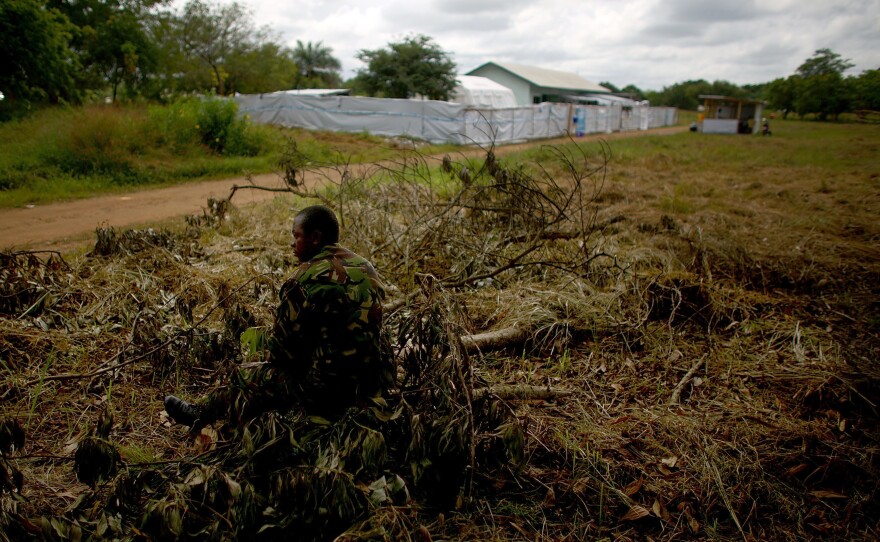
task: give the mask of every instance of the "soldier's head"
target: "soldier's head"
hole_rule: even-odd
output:
[[[337,218],[334,212],[327,207],[320,205],[303,208],[295,217],[293,228],[293,247],[295,256],[301,261],[307,261],[316,255],[324,246],[338,242],[339,234],[339,227]]]

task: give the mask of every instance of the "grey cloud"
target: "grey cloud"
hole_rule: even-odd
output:
[[[645,37],[663,39],[670,39],[674,40],[698,37],[702,36],[706,29],[695,24],[682,22],[667,22],[665,23],[653,24],[643,29],[641,35]]]
[[[500,32],[510,29],[512,25],[511,10],[501,9],[475,16],[473,11],[446,9],[438,9],[432,5],[424,5],[412,3],[405,6],[397,6],[385,10],[386,31],[398,34],[414,31],[420,33],[435,36],[441,34],[454,34],[472,32]],[[480,2],[471,2],[472,5]]]
[[[528,0],[435,0],[429,4],[439,12],[465,14],[480,14],[490,12],[509,12],[516,11],[519,7],[533,5],[535,2]]]
[[[679,22],[696,23],[706,23],[727,22],[745,20],[752,20],[763,16],[768,13],[766,9],[759,7],[754,0],[715,0],[711,1],[699,0],[674,0],[659,3],[655,15],[667,14],[668,19]]]

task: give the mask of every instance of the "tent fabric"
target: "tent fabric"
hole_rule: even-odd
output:
[[[462,75],[457,77],[457,85],[454,90],[452,102],[458,103],[477,108],[502,108],[517,107],[516,97],[512,90],[490,79],[483,77]]]
[[[249,115],[254,122],[312,129],[346,132],[365,132],[388,137],[406,136],[435,143],[473,144],[504,143],[562,136],[568,133],[608,133],[616,131],[644,129],[675,124],[677,111],[673,108],[654,108],[639,106],[624,111],[620,104],[609,106],[584,106],[559,103],[544,103],[531,106],[499,109],[491,108],[480,109],[449,102],[426,100],[385,99],[342,96],[306,96],[283,93],[258,95],[240,95],[235,97],[241,115]]]
[[[547,88],[586,92],[609,93],[608,89],[598,84],[588,80],[574,73],[548,69],[539,67],[505,62],[488,62],[468,72],[470,74],[478,73],[488,66],[494,65],[529,82],[535,86]]]

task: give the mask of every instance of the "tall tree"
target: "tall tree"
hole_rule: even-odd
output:
[[[827,48],[823,48],[815,51],[814,55],[798,67],[797,74],[805,78],[822,75],[833,74],[842,75],[845,71],[854,66],[849,60],[845,60],[838,54]]]
[[[405,38],[401,42],[389,43],[387,48],[372,50],[362,50],[355,56],[368,65],[365,69],[359,70],[358,82],[369,95],[390,98],[411,98],[419,95],[430,99],[447,100],[456,86],[456,67],[449,54],[440,48],[430,37],[423,35],[416,35]]]
[[[4,96],[2,110],[10,111],[19,107],[27,107],[28,102],[44,100],[55,102],[63,100],[76,100],[79,94],[74,77],[79,68],[78,60],[70,49],[69,44],[76,30],[68,18],[55,9],[46,8],[43,2],[38,0],[3,0],[0,4],[0,59],[0,91]]]
[[[855,108],[863,110],[880,111],[880,69],[865,70],[854,82],[855,94]]]
[[[796,94],[793,107],[800,116],[814,114],[821,120],[825,120],[830,117],[836,119],[840,114],[851,107],[852,93],[849,83],[843,78],[843,73],[854,65],[848,60],[842,59],[840,55],[829,49],[819,49],[797,69]]]
[[[332,48],[323,45],[321,40],[314,44],[310,41],[305,44],[298,39],[296,46],[293,50],[293,58],[298,68],[298,72],[296,80],[296,88],[338,87],[341,82],[339,74],[341,67],[340,61],[332,55]]]
[[[640,101],[645,100],[645,94],[640,88],[633,84],[628,84],[619,91],[630,95],[632,99]]]
[[[78,55],[82,70],[79,74],[80,85],[85,89],[101,89],[110,85],[114,102],[120,85],[124,85],[130,94],[139,94],[147,88],[158,67],[157,49],[148,32],[147,27],[153,8],[166,0],[47,0],[46,4],[65,14],[78,29],[71,42],[71,47]]]
[[[795,101],[797,94],[799,76],[792,76],[787,78],[778,78],[768,84],[765,90],[765,95],[771,108],[783,111],[783,118],[786,118],[789,113],[795,110]]]
[[[232,55],[244,53],[253,47],[257,32],[252,23],[250,13],[237,2],[225,5],[212,5],[200,0],[192,0],[185,5],[179,23],[182,48],[186,55],[197,58],[210,69],[213,79],[212,84],[218,94],[225,94],[228,75],[226,65]]]
[[[274,42],[265,42],[252,49],[231,56],[227,65],[228,74],[227,87],[228,92],[237,92],[245,94],[262,93],[289,89],[294,86],[298,73],[298,68],[293,58],[293,51]]]

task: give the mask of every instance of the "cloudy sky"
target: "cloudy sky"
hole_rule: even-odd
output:
[[[490,60],[514,62],[573,72],[595,82],[608,81],[620,87],[633,83],[644,90],[654,90],[689,79],[726,80],[737,84],[758,83],[789,75],[818,49],[829,48],[856,65],[849,73],[857,74],[867,69],[880,68],[880,0],[364,0],[238,0],[252,10],[255,24],[270,26],[284,43],[294,46],[297,40],[325,43],[343,63],[343,77],[350,77],[364,65],[354,57],[358,50],[379,48],[414,33],[431,36],[444,50],[451,53],[462,74]]]

